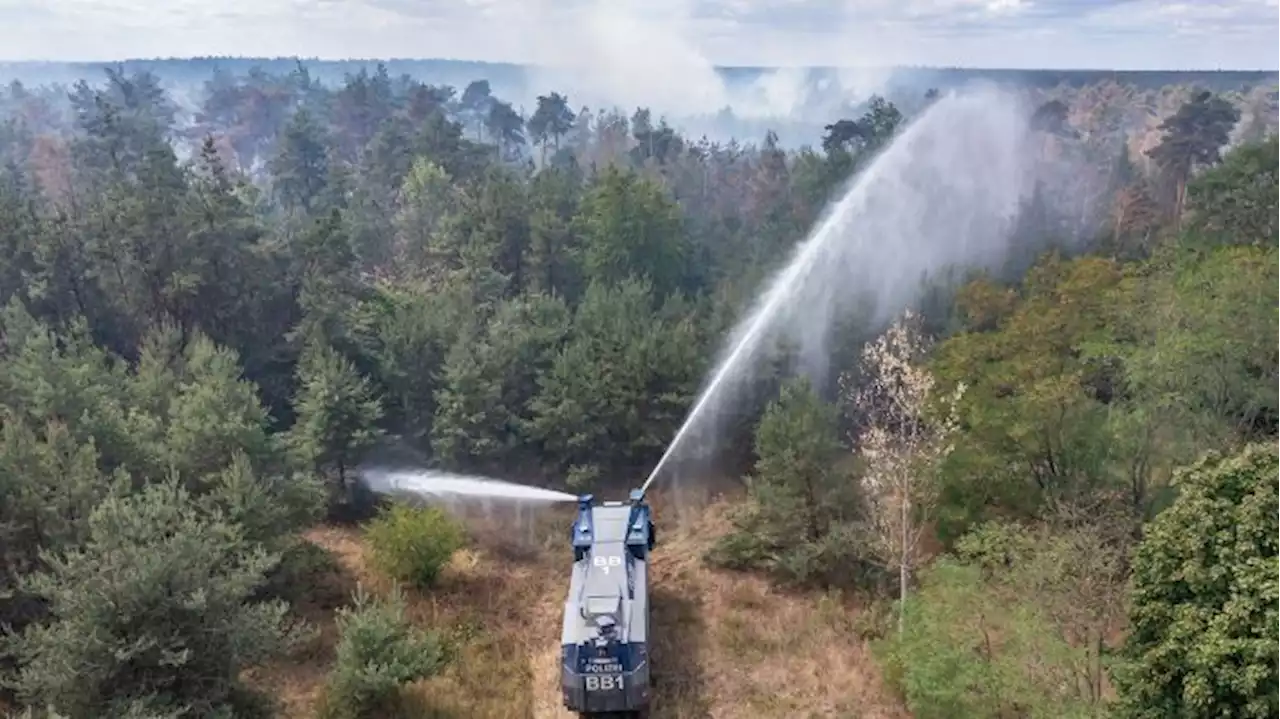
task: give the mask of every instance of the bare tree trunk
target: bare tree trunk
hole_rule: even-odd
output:
[[[1186,195],[1187,181],[1185,178],[1179,178],[1176,189],[1174,214],[1175,229],[1180,231],[1182,227],[1183,215]]]
[[[907,494],[904,490],[900,498],[901,552],[899,564],[899,579],[900,583],[899,596],[898,627],[899,637],[903,634],[905,626],[905,603],[907,596],[907,585],[909,570],[908,565],[909,559],[908,530],[909,502]]]
[[[1120,205],[1115,222],[1113,238],[1113,243],[1117,249],[1120,244],[1122,229],[1127,211],[1127,198],[1121,194],[1119,201]]]
[[[1095,704],[1102,701],[1103,695],[1103,675],[1105,670],[1103,665],[1104,637],[1102,628],[1099,630],[1093,652],[1093,657],[1094,663],[1092,668],[1091,687],[1092,699]]]

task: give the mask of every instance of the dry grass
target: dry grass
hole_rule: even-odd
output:
[[[685,618],[700,635],[693,648],[677,644],[677,626],[663,626],[663,602],[655,600],[656,641],[655,664],[665,669],[679,669],[657,657],[670,644],[673,651],[680,650],[699,692],[679,692],[673,707],[655,705],[655,717],[778,718],[837,717],[887,718],[908,716],[882,687],[879,672],[855,629],[858,608],[815,594],[794,594],[775,590],[767,581],[757,576],[713,570],[703,565],[702,556],[713,541],[727,530],[727,502],[717,501],[699,511],[698,531],[669,530],[655,554],[655,593],[681,596],[680,604],[689,608]]]
[[[878,672],[854,627],[858,610],[828,597],[781,593],[759,578],[711,570],[700,559],[708,544],[725,529],[723,500],[681,515],[698,518],[697,530],[660,522],[676,513],[658,496],[653,501],[660,524],[653,564],[652,604],[654,719],[858,717],[870,719],[908,716],[882,688]],[[445,673],[408,688],[404,716],[461,719],[560,719],[572,716],[561,708],[559,690],[559,634],[566,579],[568,508],[542,511],[535,524],[512,539],[509,520],[473,521],[473,546],[458,553],[441,578],[439,587],[429,593],[405,592],[413,621],[442,632],[458,652]],[[306,539],[331,552],[342,570],[319,580],[316,597],[299,610],[322,630],[314,646],[300,657],[255,671],[251,681],[280,700],[285,718],[315,717],[336,638],[333,625],[334,596],[348,596],[358,580],[377,592],[390,585],[369,568],[358,528],[322,527],[309,532]]]

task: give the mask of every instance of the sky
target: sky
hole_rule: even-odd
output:
[[[519,62],[564,67],[590,62],[651,63],[659,73],[689,72],[710,65],[824,66],[862,67],[900,65],[1035,68],[1176,69],[1276,69],[1280,63],[1280,0],[1190,0],[1184,3],[1149,0],[0,0],[0,60],[104,60],[211,55],[389,58],[443,58]]]

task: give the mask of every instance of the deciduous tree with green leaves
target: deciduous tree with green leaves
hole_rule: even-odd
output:
[[[1025,517],[1037,516],[1050,498],[1076,497],[1132,480],[1138,489],[1134,502],[1144,509],[1148,502],[1146,465],[1134,476],[1112,474],[1108,461],[1114,461],[1115,435],[1110,432],[1108,403],[1115,392],[1115,361],[1084,350],[1108,341],[1113,320],[1109,293],[1116,291],[1124,278],[1116,262],[1092,256],[1068,261],[1051,254],[1035,266],[1012,293],[985,282],[962,292],[958,309],[968,328],[938,344],[930,363],[945,393],[963,383],[969,386],[959,402],[960,427],[954,439],[955,449],[944,462],[938,523],[943,536],[954,539],[994,507]]]
[[[1134,556],[1131,625],[1124,649],[1125,662],[1113,674],[1119,696],[1117,716],[1127,719],[1153,719],[1225,716],[1259,719],[1276,716],[1280,708],[1277,656],[1280,592],[1276,579],[1280,569],[1280,503],[1276,479],[1280,468],[1275,443],[1249,445],[1234,456],[1213,455],[1180,473],[1176,483],[1179,495],[1174,504],[1149,524]]]
[[[1277,205],[1280,185],[1277,168],[1280,164],[1280,144],[1274,134],[1263,142],[1238,146],[1228,152],[1220,165],[1210,168],[1192,181],[1188,190],[1188,203],[1191,215],[1188,227],[1193,233],[1210,236],[1216,243],[1233,244],[1253,244],[1274,248],[1280,239],[1280,209]]]

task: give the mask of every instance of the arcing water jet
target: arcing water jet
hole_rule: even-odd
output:
[[[790,263],[776,275],[748,315],[735,327],[720,359],[689,414],[641,489],[645,492],[671,460],[689,453],[697,437],[706,437],[718,429],[720,417],[731,408],[738,387],[753,377],[762,349],[783,338],[794,341],[810,376],[824,375],[828,359],[826,345],[834,318],[858,299],[871,300],[877,321],[892,317],[915,298],[922,278],[951,266],[987,266],[1005,257],[1015,214],[1031,186],[1026,115],[1015,97],[993,90],[979,90],[945,96],[911,124],[856,179],[794,253]]]

